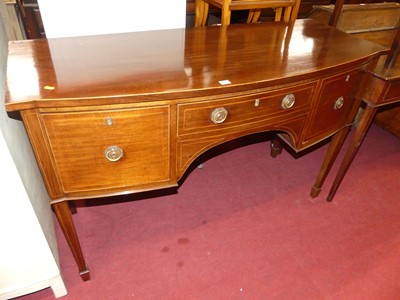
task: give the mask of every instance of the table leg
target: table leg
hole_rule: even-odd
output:
[[[270,145],[270,154],[272,158],[275,158],[282,153],[282,150],[283,148],[278,138],[274,138],[276,139],[271,140]]]
[[[335,179],[333,184],[327,197],[327,201],[331,202],[338,188],[351,164],[354,158],[357,153],[362,142],[373,120],[378,108],[376,107],[372,107],[367,105],[365,110],[360,119],[358,126],[355,131],[352,139]]]
[[[75,228],[72,217],[70,209],[67,201],[57,203],[53,204],[53,207],[60,225],[68,243],[78,267],[80,275],[84,282],[90,279],[90,275],[88,267],[86,265],[82,250],[79,241]]]
[[[314,198],[318,196],[321,190],[323,184],[342,146],[344,142],[350,127],[345,127],[333,136],[331,141],[326,155],[315,183],[310,192],[310,196]]]

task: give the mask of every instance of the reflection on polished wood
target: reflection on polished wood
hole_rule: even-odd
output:
[[[283,139],[296,151],[301,151],[329,137],[334,137],[316,181],[323,181],[333,162],[359,106],[358,92],[369,77],[368,71],[387,49],[372,43],[354,38],[342,32],[310,20],[299,20],[288,24],[274,22],[270,23],[169,30],[47,40],[36,40],[10,43],[9,48],[6,109],[10,112],[19,111],[23,120],[57,216],[84,280],[89,279],[89,273],[66,201],[139,192],[177,186],[180,179],[193,161],[208,149],[236,138],[259,132],[274,131],[282,133]]]

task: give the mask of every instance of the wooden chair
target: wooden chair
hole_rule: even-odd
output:
[[[247,23],[254,23],[258,21],[262,9],[269,8],[273,8],[275,11],[275,21],[294,21],[297,17],[301,0],[196,0],[195,11],[195,27],[205,26],[207,22],[209,7],[211,5],[217,8],[221,9],[221,25],[229,25],[231,20],[231,12],[237,10],[249,10],[249,13]]]

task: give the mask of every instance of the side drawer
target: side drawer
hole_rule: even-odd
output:
[[[218,100],[207,101],[178,105],[178,136],[184,136],[190,134],[199,134],[207,132],[207,135],[226,133],[235,130],[242,130],[249,126],[254,126],[255,123],[266,124],[279,117],[285,115],[292,117],[298,112],[304,114],[309,108],[310,102],[316,85],[316,81],[315,82],[278,90],[270,92],[234,97]],[[283,102],[288,101],[286,108]],[[294,103],[289,103],[294,99]]]
[[[47,137],[53,161],[59,175],[59,179],[65,194],[85,191],[106,190],[116,188],[141,186],[151,183],[161,183],[170,180],[170,144],[169,123],[170,113],[168,105],[163,107],[139,108],[132,109],[79,112],[42,113],[41,117]]]
[[[302,143],[312,143],[328,136],[341,128],[351,122],[350,115],[356,105],[354,95],[365,73],[357,70],[354,71],[323,79],[320,91],[317,99],[316,106],[311,113],[309,120],[311,120]]]

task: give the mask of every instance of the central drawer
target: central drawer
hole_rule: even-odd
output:
[[[128,109],[80,112],[41,113],[41,118],[46,132],[53,163],[58,171],[60,184],[66,194],[82,191],[104,190],[117,188],[140,187],[150,184],[154,186],[170,180],[170,136],[169,129],[170,109],[167,105],[163,107],[135,108]]]
[[[207,135],[226,133],[233,130],[242,130],[249,126],[254,126],[255,123],[265,124],[283,116],[288,116],[292,117],[298,113],[304,114],[309,108],[311,99],[315,90],[316,82],[312,82],[298,86],[276,90],[269,92],[234,97],[218,100],[205,101],[178,105],[178,136],[198,134],[207,132]]]

